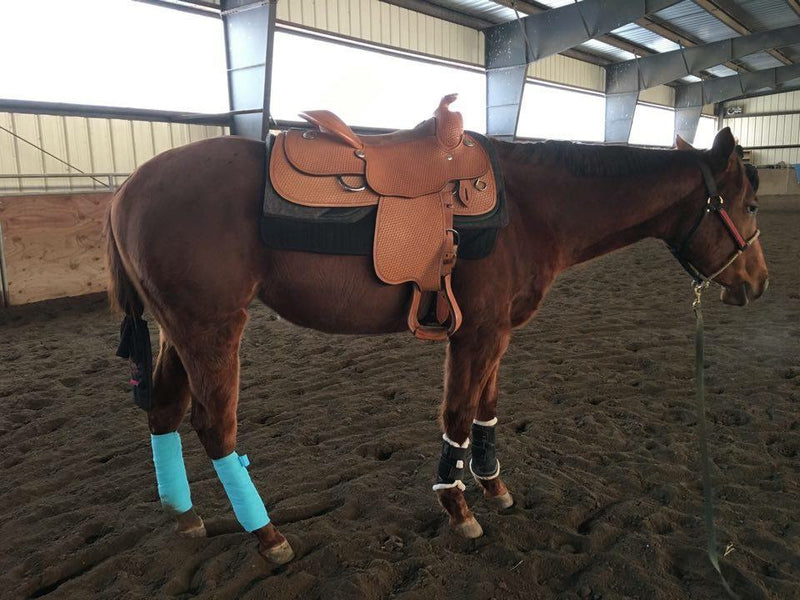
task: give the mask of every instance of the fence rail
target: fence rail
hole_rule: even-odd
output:
[[[0,174],[0,195],[22,195],[38,193],[53,193],[72,192],[95,191],[99,189],[106,189],[110,191],[115,191],[120,183],[130,176],[130,173],[101,172],[93,173],[50,173]],[[49,184],[45,181],[44,185],[35,185],[23,184],[23,180],[47,180],[50,179],[90,179],[94,182],[76,186],[71,182],[62,186]],[[15,185],[8,185],[6,181],[18,180]]]

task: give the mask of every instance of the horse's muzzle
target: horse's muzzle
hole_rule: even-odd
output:
[[[720,298],[723,303],[736,306],[745,306],[761,297],[767,289],[769,284],[769,280],[765,279],[758,289],[754,289],[747,281],[735,286],[723,287]]]

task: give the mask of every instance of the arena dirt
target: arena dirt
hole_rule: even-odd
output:
[[[239,451],[251,457],[251,472],[273,517],[297,549],[298,559],[283,568],[268,567],[255,552],[255,539],[238,528],[223,491],[187,420],[181,429],[194,503],[208,525],[208,539],[178,539],[159,507],[144,414],[132,405],[123,362],[113,357],[119,331],[101,296],[55,301],[0,311],[0,596],[4,598],[138,598],[401,599],[725,599],[704,551],[696,416],[693,400],[693,320],[688,279],[661,243],[650,241],[569,271],[559,279],[536,319],[515,335],[502,367],[499,440],[503,474],[518,503],[504,515],[488,511],[474,482],[468,482],[467,497],[486,533],[480,540],[466,541],[453,536],[430,488],[440,443],[436,415],[442,391],[443,345],[420,343],[407,334],[383,337],[329,336],[291,326],[262,306],[254,306],[242,349]],[[707,385],[721,546],[732,544],[724,570],[742,598],[800,599],[800,198],[764,200],[760,222],[773,281],[765,298],[745,309],[723,306],[707,292]]]

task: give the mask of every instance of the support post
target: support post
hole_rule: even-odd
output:
[[[511,141],[515,138],[527,69],[527,65],[522,65],[497,69],[487,70],[486,79],[487,134],[505,140]]]
[[[232,116],[231,134],[265,140],[269,131],[269,114],[272,72],[273,46],[277,0],[222,0],[221,7],[224,27],[229,90],[229,103]]]

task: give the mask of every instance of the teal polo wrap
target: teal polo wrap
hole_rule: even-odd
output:
[[[246,455],[239,456],[235,451],[229,455],[220,459],[212,460],[213,465],[222,483],[230,501],[237,519],[246,532],[251,532],[267,525],[270,521],[264,504],[250,477],[246,467],[250,464]]]
[[[180,437],[177,431],[165,434],[157,435],[151,435],[151,442],[159,495],[161,502],[165,509],[180,514],[190,510],[192,506],[189,486],[182,454],[182,446]]]

